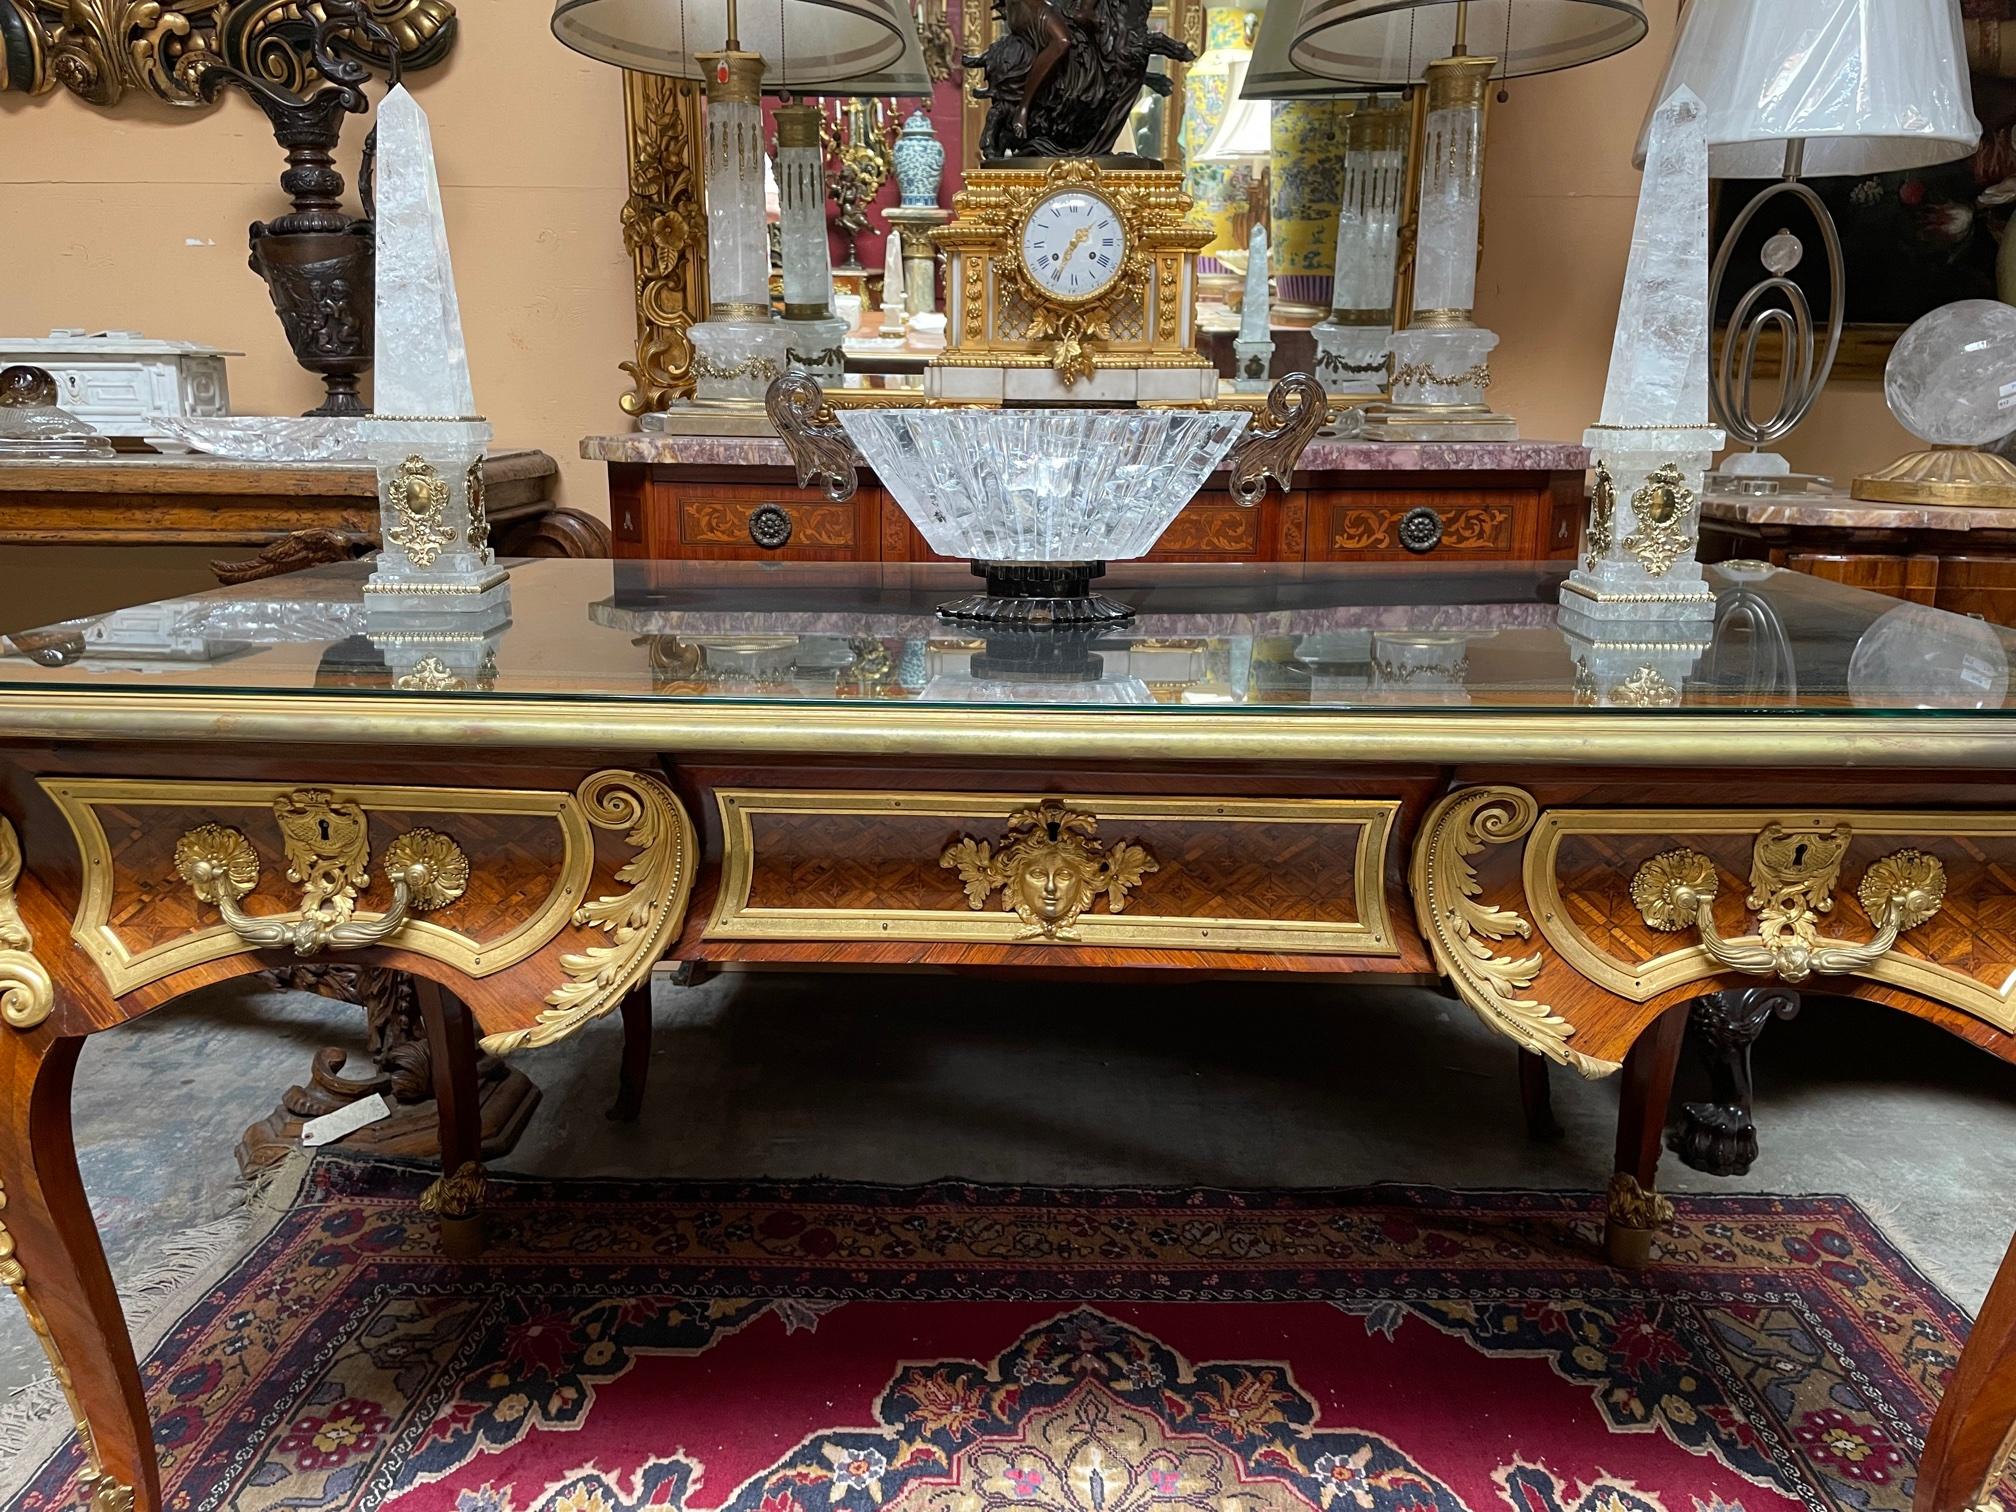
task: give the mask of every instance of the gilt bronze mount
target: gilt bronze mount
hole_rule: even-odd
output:
[[[1759,914],[1756,936],[1731,940],[1720,935],[1712,910],[1719,887],[1718,869],[1709,857],[1690,848],[1664,851],[1642,864],[1632,878],[1631,895],[1647,927],[1666,933],[1697,929],[1703,950],[1724,968],[1796,984],[1813,975],[1840,975],[1864,970],[1888,953],[1901,935],[1935,917],[1943,904],[1947,880],[1941,861],[1914,849],[1900,850],[1872,862],[1857,887],[1857,898],[1877,933],[1864,944],[1820,937],[1817,920],[1833,909],[1839,872],[1853,832],[1845,822],[1825,831],[1791,829],[1776,820],[1765,827],[1755,842],[1746,908]]]

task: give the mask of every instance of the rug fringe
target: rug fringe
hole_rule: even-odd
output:
[[[209,1288],[271,1231],[295,1200],[311,1163],[311,1152],[295,1149],[274,1165],[243,1180],[226,1215],[176,1234],[160,1245],[153,1264],[118,1290],[136,1357],[144,1359],[187,1309],[187,1300]],[[67,1398],[52,1375],[44,1374],[0,1403],[0,1505],[18,1497],[46,1461],[74,1435],[75,1425]]]
[[[1895,1248],[1927,1281],[1972,1320],[1977,1307],[1960,1302],[1959,1295],[1967,1290],[1934,1256],[1935,1252],[1912,1235],[1895,1205],[1889,1202],[1862,1198],[1849,1198],[1858,1205]]]

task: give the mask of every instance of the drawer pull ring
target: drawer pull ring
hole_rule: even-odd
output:
[[[1438,511],[1426,506],[1418,506],[1408,510],[1398,525],[1398,541],[1409,552],[1423,554],[1433,550],[1443,540],[1444,522]]]
[[[1720,935],[1712,913],[1718,887],[1718,870],[1708,856],[1690,849],[1674,849],[1655,856],[1639,867],[1631,883],[1631,895],[1648,927],[1673,934],[1694,927],[1708,956],[1729,969],[1797,984],[1813,975],[1842,975],[1864,970],[1891,950],[1900,936],[1938,914],[1947,882],[1939,859],[1907,848],[1871,863],[1857,889],[1858,900],[1878,932],[1863,945],[1819,937],[1818,916],[1831,911],[1841,862],[1852,834],[1844,823],[1827,832],[1790,830],[1775,820],[1760,833],[1754,847],[1747,908],[1758,913],[1758,933],[1751,937],[1728,939]]]
[[[372,946],[396,934],[414,913],[430,912],[454,902],[465,892],[471,870],[466,855],[452,839],[435,831],[417,828],[398,837],[387,848],[382,862],[394,892],[386,912],[363,921],[354,916],[357,891],[369,885],[362,813],[353,805],[327,803],[327,795],[309,791],[279,801],[276,811],[293,804],[283,819],[290,879],[303,886],[302,904],[297,916],[253,917],[239,905],[258,883],[260,867],[257,852],[241,830],[209,823],[187,831],[176,844],[175,867],[199,901],[216,906],[225,924],[248,945],[262,949],[286,947],[301,956]],[[285,819],[310,814],[313,827],[304,839]]]
[[[789,513],[778,505],[766,503],[753,510],[748,519],[748,532],[753,544],[767,550],[776,550],[786,545],[792,536],[793,526]]]

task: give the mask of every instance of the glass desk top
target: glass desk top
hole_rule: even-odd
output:
[[[1450,716],[1497,711],[1790,714],[1999,713],[2009,710],[2012,633],[1983,622],[1752,564],[1707,569],[1718,607],[1713,624],[1610,625],[1598,640],[1564,627],[1557,606],[1560,567],[1446,568],[1425,563],[1260,566],[1115,565],[1100,587],[1137,607],[1137,619],[1118,631],[985,633],[936,618],[934,607],[975,587],[961,565],[738,564],[545,560],[512,563],[508,622],[403,622],[366,605],[367,563],[347,564],[0,636],[0,688],[11,708],[32,708],[36,692],[222,696],[317,694],[364,700],[429,698],[764,706],[889,704],[1008,709],[1430,712]]]

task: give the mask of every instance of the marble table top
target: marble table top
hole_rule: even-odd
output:
[[[1395,443],[1318,438],[1303,452],[1298,472],[1345,471],[1429,472],[1452,471],[1581,471],[1589,465],[1586,447],[1544,439],[1495,442]],[[792,459],[782,440],[772,437],[690,435],[634,432],[584,437],[579,448],[583,458],[600,461],[676,465],[789,467]]]
[[[1710,494],[1701,500],[1702,519],[1765,526],[1775,525],[1851,529],[1928,530],[1960,532],[2016,529],[2016,509],[1879,503],[1856,500],[1844,491],[1773,497],[1747,497]]]

